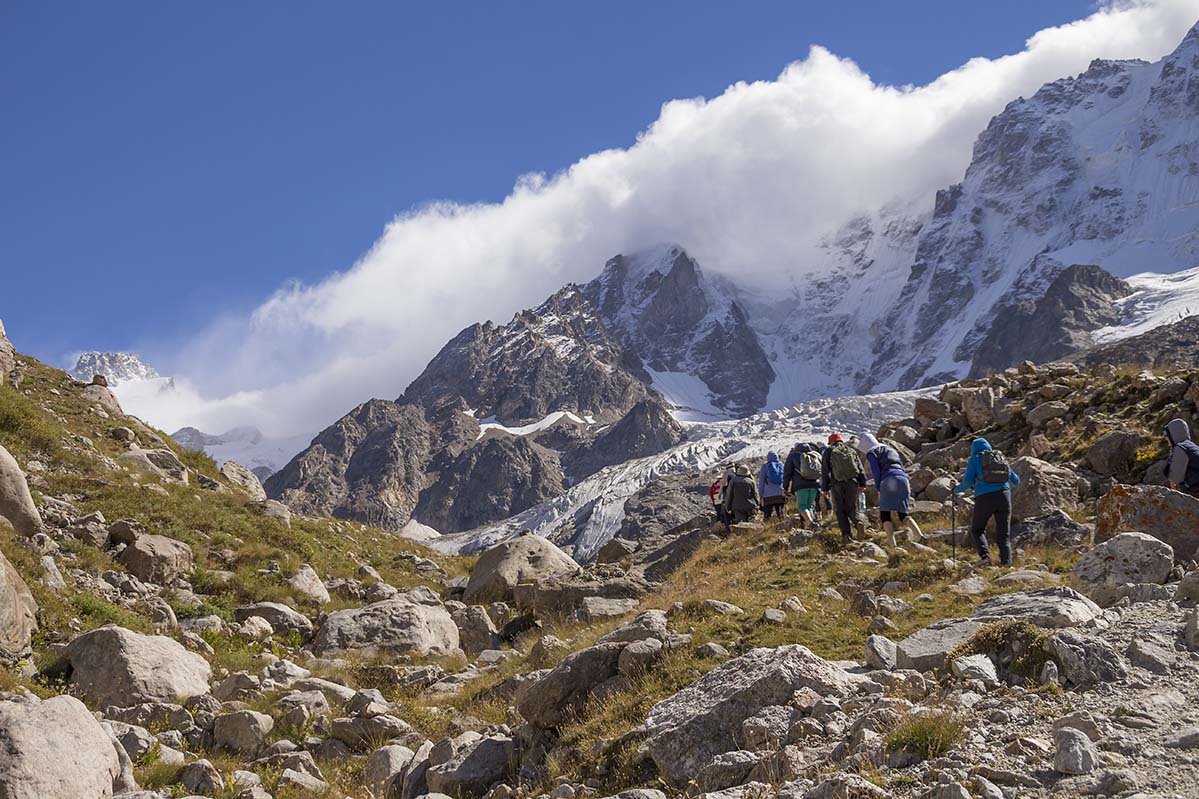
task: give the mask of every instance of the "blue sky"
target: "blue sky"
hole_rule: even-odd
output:
[[[1025,39],[1039,29],[1083,17],[1094,5],[1080,0],[1007,0],[1000,4],[951,1],[825,3],[621,2],[590,4],[528,0],[517,3],[163,3],[5,3],[0,9],[0,98],[6,121],[0,134],[0,313],[19,348],[56,363],[74,350],[135,348],[169,364],[175,345],[219,315],[245,313],[290,278],[310,283],[353,264],[393,216],[435,199],[493,203],[508,194],[516,177],[532,171],[553,172],[596,150],[629,146],[669,98],[718,95],[733,81],[772,78],[816,43],[855,61],[879,83],[924,83],[976,56],[993,57],[1021,50]]]

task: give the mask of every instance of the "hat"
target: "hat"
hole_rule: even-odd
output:
[[[828,442],[831,446],[831,444],[839,443],[843,441],[842,436],[838,433],[832,433],[828,438]]]
[[[859,437],[858,444],[858,449],[863,453],[867,453],[879,446],[879,442],[874,435],[868,433],[864,433]]]
[[[741,476],[749,476],[749,470],[748,466],[742,465],[736,466],[736,475]]]

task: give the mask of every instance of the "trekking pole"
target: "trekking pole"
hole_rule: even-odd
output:
[[[951,495],[951,538],[952,558],[955,570],[957,566],[956,559],[956,493]]]

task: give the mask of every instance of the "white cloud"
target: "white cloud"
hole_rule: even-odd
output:
[[[663,105],[660,116],[628,149],[594,153],[554,176],[523,176],[503,203],[429,206],[396,218],[358,263],[316,285],[287,285],[246,318],[218,322],[174,360],[190,366],[189,378],[222,399],[204,400],[191,389],[151,408],[134,408],[167,429],[189,423],[210,431],[251,422],[276,435],[321,428],[369,396],[396,397],[447,339],[474,320],[506,318],[517,309],[535,304],[566,282],[591,279],[609,256],[665,240],[681,242],[708,269],[756,281],[799,268],[819,268],[813,245],[854,213],[897,199],[931,201],[936,190],[962,178],[976,135],[1005,104],[1053,79],[1081,72],[1093,58],[1158,58],[1173,49],[1199,16],[1199,0],[1147,0],[1106,4],[1086,19],[1035,34],[1020,53],[992,60],[978,58],[922,87],[877,86],[856,65],[817,46],[771,81],[734,84],[718,97],[675,100]]]

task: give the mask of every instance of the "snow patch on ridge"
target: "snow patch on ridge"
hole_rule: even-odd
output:
[[[480,421],[480,432],[476,440],[481,439],[490,431],[497,431],[520,437],[531,435],[551,427],[564,418],[581,425],[593,424],[593,417],[589,415],[584,418],[567,411],[557,411],[549,414],[541,420],[527,425],[512,427],[506,426],[496,421],[496,417],[492,416]]]
[[[1117,302],[1124,317],[1119,325],[1102,328],[1092,335],[1097,343],[1105,343],[1142,334],[1160,326],[1176,322],[1193,315],[1199,314],[1199,267],[1191,269],[1171,274],[1144,273],[1131,276],[1126,280],[1134,289],[1133,293]]]

